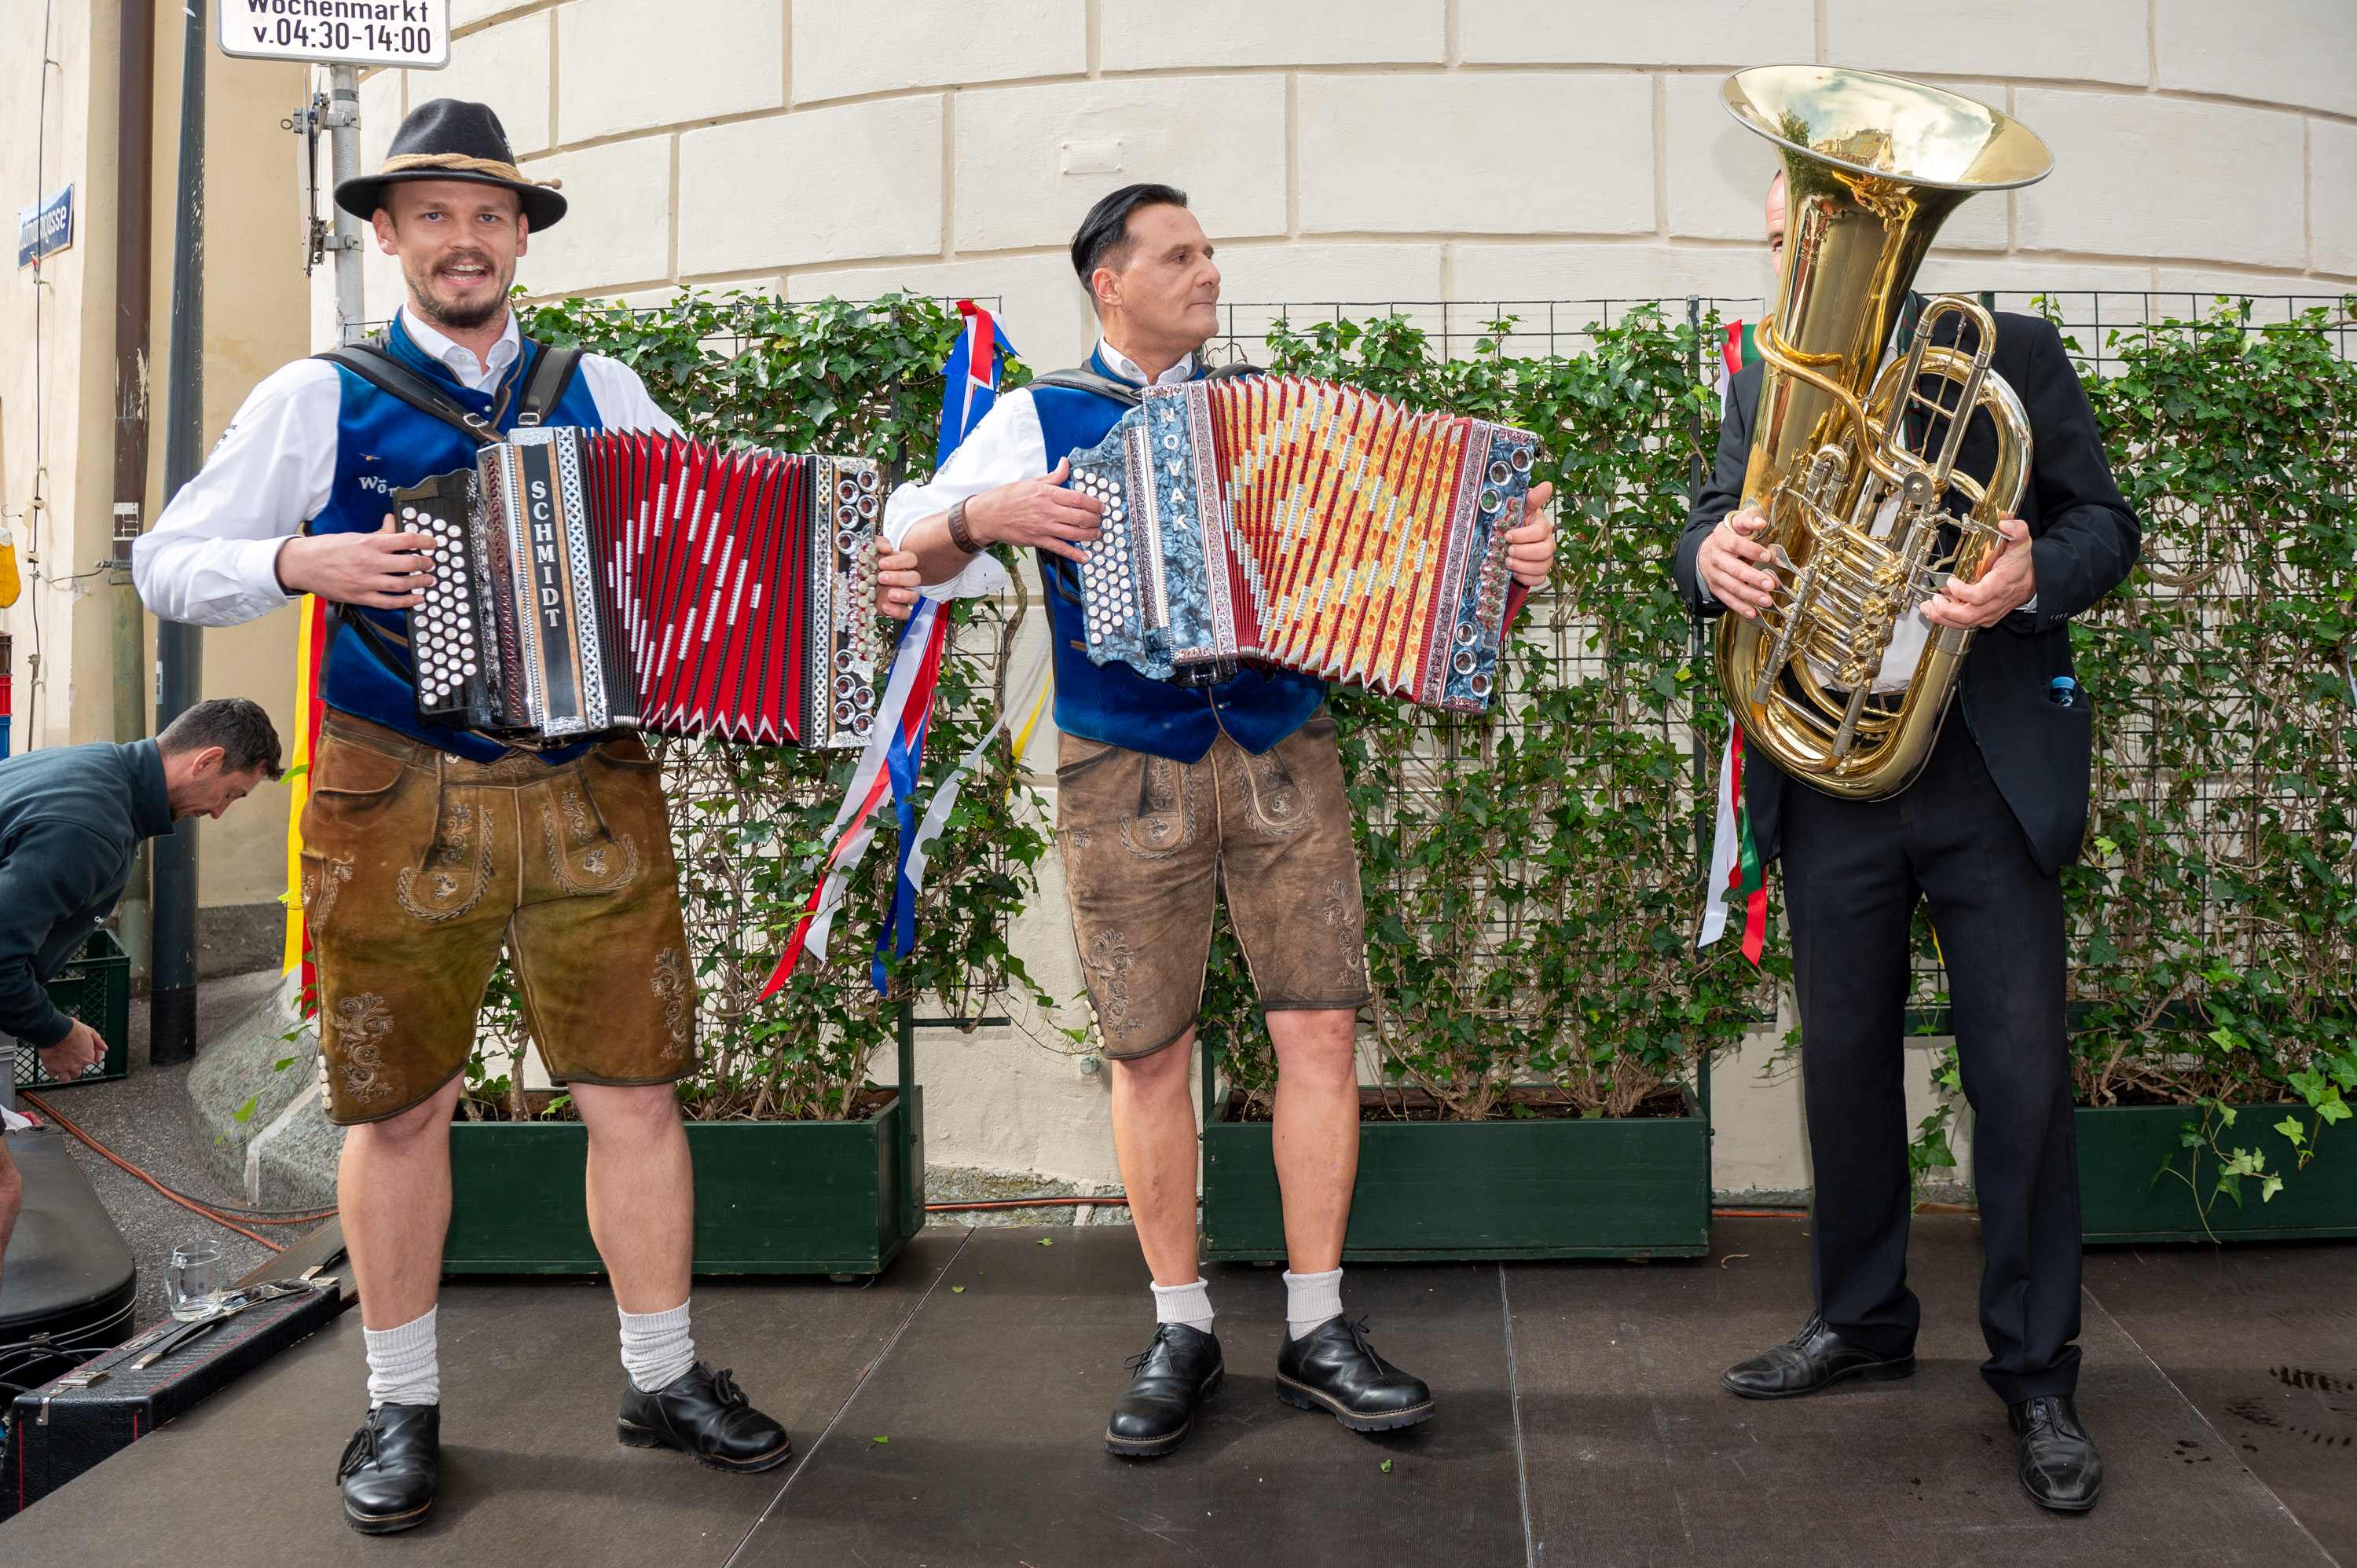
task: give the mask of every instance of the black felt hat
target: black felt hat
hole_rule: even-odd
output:
[[[429,179],[467,181],[504,187],[517,193],[531,232],[552,228],[566,213],[567,204],[553,181],[535,181],[517,167],[500,120],[488,105],[452,99],[435,99],[412,110],[401,124],[379,172],[341,182],[335,189],[337,206],[365,220],[384,204],[386,188],[397,182]]]

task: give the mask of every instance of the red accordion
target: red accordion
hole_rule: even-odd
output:
[[[436,540],[436,571],[422,604],[408,613],[419,717],[509,736],[576,737],[624,727],[804,747],[861,746],[872,725],[877,656],[873,547],[880,499],[877,468],[870,459],[723,450],[682,437],[549,427],[522,429],[481,452],[476,467],[436,476],[393,497],[404,524]]]

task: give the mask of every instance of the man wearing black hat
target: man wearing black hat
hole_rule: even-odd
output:
[[[435,569],[428,537],[397,524],[388,497],[432,474],[472,466],[480,428],[504,433],[527,417],[550,424],[675,432],[632,371],[610,359],[551,350],[521,337],[507,295],[530,238],[565,217],[564,197],[517,170],[498,119],[482,104],[436,99],[407,116],[380,172],[339,186],[338,205],[372,222],[381,249],[401,260],[407,303],[366,353],[285,366],[251,393],[200,474],[185,486],[135,553],[135,577],[148,606],[168,618],[216,626],[248,621],[309,591],[339,607],[321,682],[326,717],[303,822],[302,896],[317,960],[322,1070],[331,1117],[345,1126],[339,1204],[361,1299],[371,1408],[337,1467],[347,1519],[362,1532],[389,1533],[424,1521],[438,1481],[439,1383],[434,1309],[451,1198],[447,1142],[485,986],[503,947],[511,956],[533,1037],[588,1129],[587,1216],[616,1292],[626,1373],[619,1434],[632,1446],[680,1448],[724,1470],[765,1471],[790,1456],[787,1434],[693,1352],[688,1306],[693,1213],[692,1168],[673,1086],[692,1063],[694,993],[658,773],[636,738],[520,751],[477,732],[420,720],[407,658],[407,615]]]

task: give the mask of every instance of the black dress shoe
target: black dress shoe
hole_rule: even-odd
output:
[[[1814,1315],[1792,1339],[1735,1366],[1723,1375],[1723,1386],[1739,1396],[1754,1399],[1789,1398],[1815,1392],[1847,1378],[1876,1381],[1909,1378],[1916,1368],[1912,1354],[1883,1358],[1843,1339]]]
[[[2042,1396],[2008,1405],[2010,1423],[2018,1437],[2018,1473],[2023,1487],[2040,1506],[2057,1512],[2078,1513],[2092,1509],[2098,1499],[2104,1471],[2099,1455],[2069,1396]]]
[[[422,1524],[432,1509],[438,1485],[438,1406],[384,1403],[371,1410],[343,1452],[336,1473],[349,1523],[363,1533],[392,1533]]]
[[[1175,1451],[1189,1435],[1197,1406],[1217,1388],[1224,1373],[1221,1349],[1215,1336],[1180,1324],[1162,1323],[1146,1349],[1125,1365],[1135,1375],[1113,1408],[1104,1440],[1109,1454],[1130,1458],[1158,1457]]]
[[[753,1408],[726,1369],[716,1371],[699,1360],[677,1380],[659,1390],[642,1392],[626,1380],[618,1431],[622,1444],[644,1448],[669,1447],[693,1455],[709,1467],[749,1473],[768,1470],[786,1462],[792,1453],[790,1440],[781,1424]]]
[[[1391,1431],[1420,1423],[1436,1414],[1435,1401],[1426,1384],[1378,1357],[1366,1338],[1364,1318],[1354,1322],[1337,1315],[1300,1338],[1288,1338],[1278,1357],[1277,1391],[1280,1399],[1299,1409],[1328,1412],[1348,1428],[1363,1433]]]

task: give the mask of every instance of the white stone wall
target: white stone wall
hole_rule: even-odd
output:
[[[1771,60],[1826,60],[1924,76],[2018,114],[2053,146],[2058,171],[2041,187],[1967,205],[1923,275],[1935,287],[2339,294],[2357,285],[2357,5],[2344,0],[1964,0],[1927,7],[1864,0],[456,0],[462,33],[447,73],[378,73],[362,90],[371,161],[405,107],[447,92],[491,100],[534,171],[562,178],[574,212],[523,263],[528,288],[651,299],[677,284],[738,284],[803,298],[870,295],[892,286],[999,296],[1012,338],[1040,366],[1073,360],[1092,329],[1062,248],[1086,206],[1117,183],[1160,178],[1186,188],[1220,251],[1230,301],[1496,302],[1761,294],[1767,274],[1757,235],[1770,154],[1718,108],[1717,84],[1728,69]],[[988,1036],[927,1041],[934,1159],[1111,1180],[1099,1085],[1034,1044]],[[1722,1072],[1719,1185],[1731,1190],[1800,1188],[1807,1175],[1793,1086],[1757,1083],[1747,1067]],[[1035,972],[1065,993],[1078,983],[1053,889],[1027,925]],[[397,303],[398,276],[371,260],[370,315]]]

